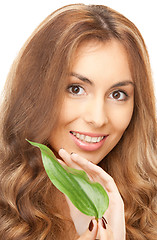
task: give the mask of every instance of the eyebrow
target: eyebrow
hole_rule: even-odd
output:
[[[82,81],[90,84],[91,85],[93,85],[92,81],[88,79],[88,78],[77,73],[72,72],[70,75],[75,77]]]
[[[117,87],[127,86],[131,84],[134,88],[134,83],[132,81],[126,80],[127,81],[122,81],[115,84],[110,87],[110,89]]]
[[[89,85],[93,85],[93,82],[89,79],[87,77],[83,76],[80,74],[72,72],[70,75],[75,77],[82,81],[91,84]],[[111,86],[110,89],[117,87],[119,87],[126,86],[132,84],[130,85],[134,86],[134,83],[132,81],[128,80],[124,81],[121,81]]]

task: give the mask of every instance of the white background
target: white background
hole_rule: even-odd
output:
[[[156,64],[157,50],[157,5],[155,0],[73,0],[7,0],[0,0],[0,93],[3,88],[4,83],[8,73],[11,65],[18,52],[24,43],[34,30],[40,23],[43,20],[52,12],[58,8],[68,4],[74,3],[97,4],[101,4],[106,5],[118,11],[124,15],[132,21],[139,29],[142,34],[146,44],[149,52],[152,69],[155,88],[156,98],[157,96],[157,68]]]

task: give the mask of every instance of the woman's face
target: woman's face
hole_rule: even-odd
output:
[[[63,104],[61,108],[57,126],[50,135],[49,142],[56,154],[60,148],[63,148],[70,153],[72,152],[76,153],[94,163],[97,164],[113,149],[120,139],[131,120],[134,104],[134,86],[129,67],[127,56],[124,48],[121,43],[115,40],[113,40],[106,43],[100,43],[92,41],[85,44],[78,48],[72,67],[72,71],[70,75],[68,84],[65,90],[65,96]]]

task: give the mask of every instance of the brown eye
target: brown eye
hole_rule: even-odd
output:
[[[128,96],[127,93],[119,90],[113,92],[108,96],[111,98],[117,101],[123,101],[127,100]]]
[[[72,85],[67,88],[68,92],[74,95],[80,96],[81,95],[85,95],[85,91],[84,88],[78,85]]]
[[[121,95],[119,91],[117,91],[113,92],[113,95],[112,95],[114,99],[118,99],[122,96]]]
[[[80,90],[78,86],[72,86],[71,88],[71,92],[75,94],[78,94]]]

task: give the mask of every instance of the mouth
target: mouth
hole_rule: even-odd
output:
[[[97,143],[101,141],[106,137],[104,136],[95,136],[93,137],[88,135],[82,134],[81,134],[77,132],[70,131],[71,135],[72,134],[78,139],[84,142],[91,143]]]
[[[70,131],[71,136],[76,145],[81,149],[87,151],[93,151],[97,150],[103,145],[105,141],[108,136],[109,135],[104,135],[89,133],[82,133],[78,132]]]

